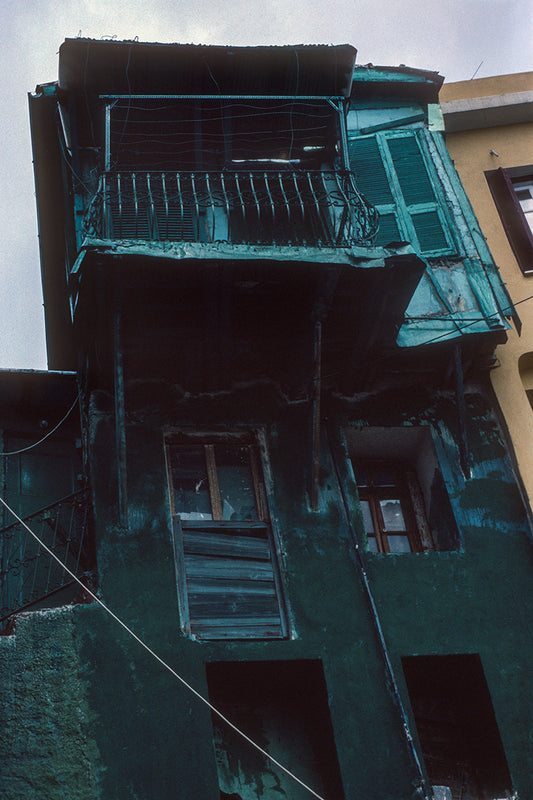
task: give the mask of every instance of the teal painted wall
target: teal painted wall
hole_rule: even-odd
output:
[[[153,393],[149,423],[132,407],[126,431],[129,527],[118,524],[116,510],[114,430],[101,399],[91,409],[91,450],[101,598],[153,649],[200,692],[207,696],[206,664],[217,661],[318,659],[322,662],[345,797],[405,800],[414,796],[417,777],[405,740],[362,586],[325,435],[322,442],[321,511],[312,514],[307,506],[308,465],[306,408],[286,406],[264,395],[244,420],[242,407],[253,408],[253,390],[237,394],[169,404]],[[533,613],[532,552],[525,516],[499,431],[483,391],[477,389],[467,396],[472,476],[467,482],[460,473],[454,439],[457,423],[454,399],[448,395],[381,393],[350,401],[330,401],[327,410],[330,439],[348,490],[351,518],[360,538],[357,492],[343,449],[343,429],[349,425],[430,424],[463,544],[458,552],[367,556],[368,572],[397,679],[409,711],[400,658],[418,654],[480,653],[514,784],[523,799],[533,794],[533,693],[528,676],[533,647],[526,634]],[[210,712],[94,604],[22,615],[13,636],[0,638],[3,683],[0,753],[3,762],[2,795],[7,800],[78,800],[219,799]],[[292,629],[291,640],[198,643],[180,633],[162,433],[167,427],[187,424],[194,415],[196,429],[245,424],[265,426],[273,483],[272,513],[282,544],[281,566]],[[286,765],[298,775],[298,743],[284,754]],[[283,795],[273,791],[257,795],[265,800]]]

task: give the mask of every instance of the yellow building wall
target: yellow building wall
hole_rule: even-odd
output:
[[[530,506],[533,507],[533,409],[525,389],[530,389],[533,402],[533,275],[523,276],[508,240],[486,179],[485,172],[499,168],[511,168],[533,164],[533,123],[529,122],[448,133],[446,137],[447,145],[493,256],[523,323],[521,337],[514,329],[509,332],[508,343],[497,348],[498,365],[491,373],[492,383],[507,425]],[[441,102],[533,91],[533,72],[528,72],[443,85],[440,95]]]

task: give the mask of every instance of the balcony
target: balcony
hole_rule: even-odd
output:
[[[234,244],[342,247],[370,244],[378,229],[378,213],[356,190],[352,172],[346,171],[306,171],[289,168],[285,170],[245,170],[209,172],[110,172],[101,176],[98,189],[92,200],[84,221],[85,234],[98,239],[185,242],[226,242]]]
[[[49,555],[20,523],[17,522],[0,530],[0,626],[4,626],[12,616],[18,612],[29,609],[54,607],[79,600],[83,593],[76,581]],[[26,524],[72,572],[86,582],[90,579],[93,557],[89,534],[89,508],[87,492],[77,492],[25,518]]]

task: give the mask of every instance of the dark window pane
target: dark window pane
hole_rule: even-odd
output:
[[[374,534],[374,525],[372,516],[370,508],[370,504],[368,500],[361,500],[360,503],[364,521],[365,531],[368,535],[369,533]]]
[[[396,535],[389,535],[388,537],[389,549],[391,553],[404,553],[411,552],[412,550],[408,536]]]
[[[406,526],[400,500],[398,499],[389,499],[385,500],[380,500],[380,504],[384,525],[384,530],[389,531],[406,531]]]
[[[222,519],[227,520],[257,520],[258,518],[252,474],[250,464],[250,455],[248,447],[243,447],[232,445],[215,445],[215,457],[222,509]]]
[[[206,464],[203,445],[190,445],[170,448],[170,455],[175,512],[183,519],[212,519],[212,515]]]

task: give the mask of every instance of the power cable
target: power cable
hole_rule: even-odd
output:
[[[146,651],[183,685],[191,693],[206,706],[223,722],[259,752],[318,800],[326,800],[300,779],[286,767],[271,755],[232,722],[156,653],[89,588],[61,560],[16,513],[0,495],[0,502],[37,542],[88,595],[121,627]]]
[[[79,399],[79,393],[67,412],[62,419],[58,422],[56,426],[38,441],[28,446],[15,451],[5,452],[1,452],[0,456],[11,456],[19,454],[27,451],[32,449],[40,444],[52,435],[66,420],[74,408]]]

